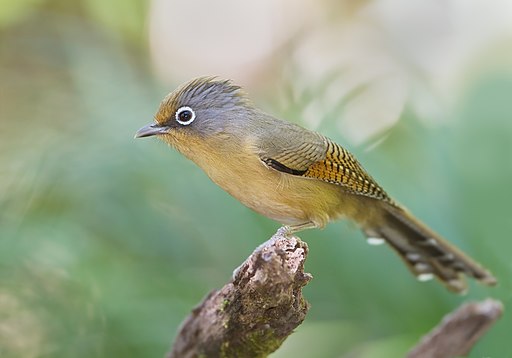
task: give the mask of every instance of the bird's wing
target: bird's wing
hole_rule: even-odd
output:
[[[282,172],[294,175],[304,175],[313,164],[325,158],[327,146],[326,138],[315,132],[309,131],[286,122],[285,128],[277,135],[267,134],[258,141],[257,150],[262,161],[269,167]]]
[[[349,192],[386,201],[392,204],[392,201],[386,193],[365,170],[350,152],[327,138],[315,132],[305,130],[301,128],[290,127],[286,135],[278,138],[268,138],[258,147],[261,161],[271,168],[284,173],[320,180],[334,184],[339,185]]]
[[[327,140],[327,150],[323,159],[312,164],[304,174],[303,176],[318,179],[342,186],[348,190],[349,192],[391,202],[391,200],[386,193],[366,171],[362,166],[349,151],[334,142]]]

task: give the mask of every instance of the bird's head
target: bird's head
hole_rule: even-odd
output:
[[[247,112],[253,108],[248,99],[241,89],[227,80],[221,80],[211,77],[200,77],[184,84],[164,98],[155,116],[155,122],[142,128],[135,134],[136,138],[152,136],[161,136],[172,145],[183,144],[178,142],[190,139],[204,139],[225,132],[227,128],[247,117]]]

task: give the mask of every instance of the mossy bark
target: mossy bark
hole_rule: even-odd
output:
[[[170,354],[169,358],[206,357],[265,357],[274,352],[305,318],[309,305],[302,295],[302,289],[312,277],[303,271],[308,249],[306,244],[295,237],[287,237],[278,232],[267,242],[256,249],[252,254],[235,272],[233,279],[221,289],[211,292],[183,323]]]

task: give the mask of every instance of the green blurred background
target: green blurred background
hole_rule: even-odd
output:
[[[0,357],[161,357],[168,351],[181,321],[210,290],[221,287],[250,252],[275,231],[279,225],[248,210],[218,188],[195,166],[157,140],[133,140],[134,131],[151,121],[161,98],[181,82],[196,75],[215,74],[241,82],[259,105],[272,113],[320,131],[350,148],[384,187],[422,219],[497,274],[500,285],[490,289],[471,282],[468,296],[455,296],[435,282],[418,283],[389,248],[368,246],[354,225],[339,223],[300,235],[311,246],[306,268],[315,278],[303,291],[312,307],[306,320],[273,357],[400,357],[444,315],[465,301],[494,297],[505,302],[506,314],[476,346],[470,357],[504,357],[510,355],[512,272],[511,210],[512,158],[512,13],[508,1],[462,2],[352,1],[264,1],[243,6],[233,0],[218,1],[126,0],[1,0],[0,5]]]

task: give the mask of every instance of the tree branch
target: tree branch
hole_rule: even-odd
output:
[[[461,306],[455,311],[444,317],[440,324],[423,337],[416,347],[408,354],[407,358],[447,358],[467,355],[474,345],[502,314],[503,310],[502,302],[490,299],[486,300],[479,302],[465,304]]]
[[[233,279],[221,289],[210,293],[182,324],[169,358],[206,357],[265,357],[277,349],[283,342],[304,319],[310,306],[302,296],[302,289],[313,277],[303,271],[308,249],[307,245],[295,237],[287,237],[279,230],[270,240],[258,247],[240,267],[235,271]]]
[[[259,246],[235,272],[232,280],[219,290],[212,291],[192,312],[182,324],[172,349],[167,357],[172,358],[213,357],[265,357],[279,348],[284,341],[305,318],[309,305],[302,295],[302,289],[313,277],[304,271],[304,263],[308,253],[308,246],[296,237],[286,237],[280,229],[270,240]],[[406,358],[445,358],[467,355],[473,346],[502,314],[503,306],[500,301],[488,299],[481,302],[465,304],[447,316],[410,351]]]

